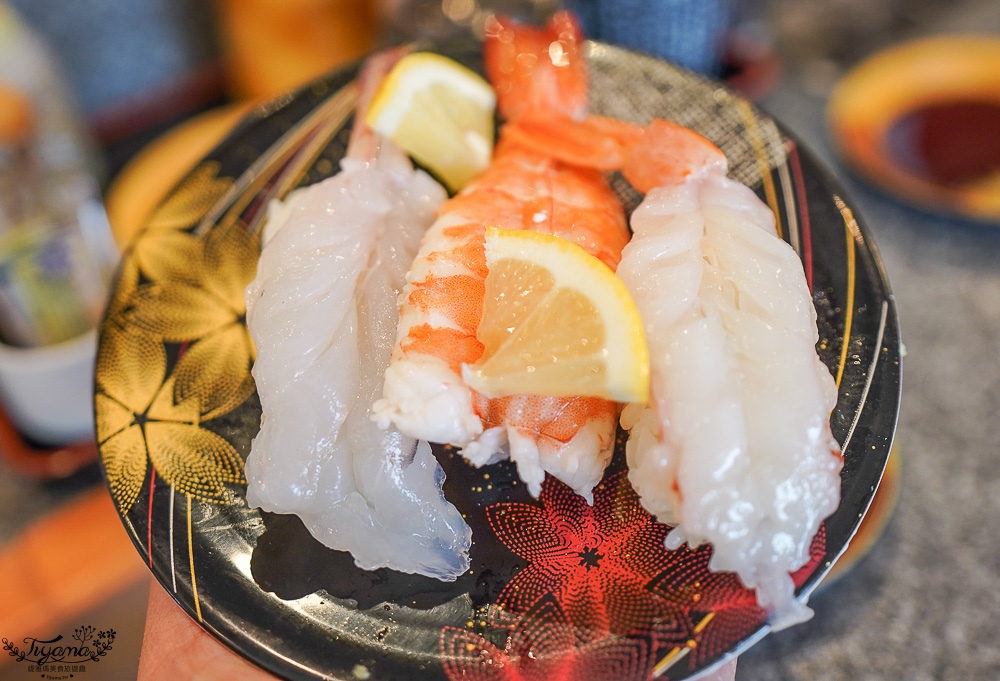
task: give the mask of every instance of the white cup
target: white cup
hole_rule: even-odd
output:
[[[97,343],[95,330],[91,330],[58,344],[23,348],[0,344],[0,398],[9,418],[22,434],[41,445],[60,446],[94,436],[93,398],[94,369]]]

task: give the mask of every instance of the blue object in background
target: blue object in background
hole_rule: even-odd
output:
[[[588,37],[648,53],[669,60],[696,72],[708,75],[720,74],[733,0],[568,0],[567,7],[578,14]]]
[[[16,0],[6,0],[26,22],[42,35],[57,56],[83,113],[89,116],[124,102],[138,98],[156,88],[172,83],[217,58],[213,18],[213,4],[201,0]]]

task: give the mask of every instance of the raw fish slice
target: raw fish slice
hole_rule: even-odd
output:
[[[260,432],[254,440],[246,467],[248,503],[272,512],[297,514],[315,537],[329,547],[350,552],[361,569],[385,567],[452,581],[468,569],[471,532],[459,513],[441,494],[444,474],[427,445],[393,430],[380,429],[371,419],[371,405],[380,393],[398,319],[397,298],[421,236],[446,192],[426,174],[415,170],[396,148],[384,142],[375,161],[346,158],[338,175],[290,194],[286,202],[272,207],[256,278],[247,289],[248,327],[258,350],[253,370],[263,410]]]
[[[812,611],[795,599],[790,573],[807,563],[810,543],[820,524],[839,505],[841,457],[828,425],[837,398],[833,379],[816,354],[817,331],[815,311],[797,254],[776,235],[773,215],[748,188],[711,170],[675,185],[651,190],[632,218],[633,240],[626,246],[618,273],[632,292],[643,316],[651,353],[653,401],[646,407],[631,405],[622,413],[622,425],[631,430],[627,450],[630,478],[647,510],[674,527],[668,538],[668,547],[713,543],[712,570],[736,571],[747,586],[757,589],[759,604],[773,612],[772,627],[780,628],[808,618]]]

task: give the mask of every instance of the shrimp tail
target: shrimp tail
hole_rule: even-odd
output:
[[[536,28],[519,24],[508,18],[497,16],[491,17],[486,23],[483,57],[486,74],[497,94],[498,113],[508,121],[529,113],[539,113],[581,119],[587,114],[589,81],[583,43],[583,34],[577,19],[569,12],[563,11],[555,13],[545,27]]]

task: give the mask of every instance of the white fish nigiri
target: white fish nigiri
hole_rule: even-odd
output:
[[[398,319],[397,298],[421,238],[446,192],[424,172],[416,170],[392,144],[369,145],[370,159],[359,158],[354,139],[338,175],[292,193],[284,204],[272,206],[257,274],[246,290],[248,327],[258,350],[253,372],[263,411],[260,429],[247,460],[248,503],[272,512],[297,514],[315,538],[331,548],[349,551],[361,569],[388,568],[452,581],[468,569],[471,530],[442,493],[444,474],[427,444],[374,424],[370,407],[380,393]],[[372,134],[355,129],[355,136]]]
[[[714,548],[711,569],[737,572],[747,587],[756,588],[759,604],[772,612],[771,627],[780,628],[810,618],[812,610],[795,599],[791,573],[808,562],[811,541],[823,520],[839,506],[842,459],[828,420],[837,400],[834,380],[814,349],[818,338],[815,311],[800,260],[792,248],[777,236],[773,214],[749,188],[724,176],[724,165],[717,164],[672,185],[650,189],[632,217],[633,240],[626,246],[617,273],[630,289],[643,317],[651,358],[651,401],[647,406],[629,405],[622,414],[622,426],[631,431],[626,450],[632,483],[646,509],[674,528],[667,538],[668,548],[711,542]]]

